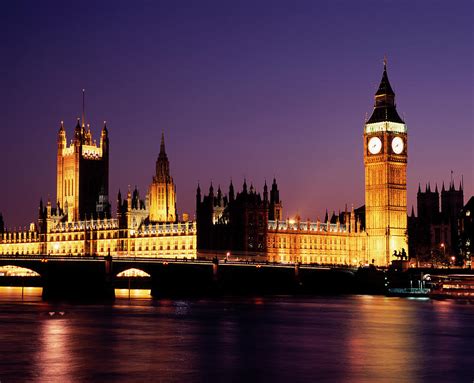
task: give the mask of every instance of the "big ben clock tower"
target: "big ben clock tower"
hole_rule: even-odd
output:
[[[404,122],[397,112],[395,101],[395,94],[392,89],[387,76],[386,60],[384,60],[384,69],[380,85],[375,95],[375,103],[373,113],[365,124],[364,133],[365,196],[367,244],[367,258],[369,262],[375,261],[376,265],[383,266],[388,265],[394,252],[408,251],[407,236],[407,213],[406,178],[407,156],[407,128]]]

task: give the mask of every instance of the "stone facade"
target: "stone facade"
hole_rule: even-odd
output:
[[[199,185],[196,196],[197,208],[198,249],[204,253],[211,251],[225,253],[230,252],[233,258],[254,258],[260,260],[264,259],[270,262],[316,264],[356,265],[369,262],[366,256],[367,235],[363,227],[362,219],[353,209],[350,213],[346,211],[338,215],[334,214],[330,220],[327,215],[324,222],[301,221],[298,217],[294,220],[274,220],[269,217],[283,217],[282,205],[276,180],[273,180],[271,195],[269,199],[266,182],[262,194],[258,193],[251,184],[248,190],[245,180],[241,191],[234,196],[234,188],[231,182],[228,195],[224,195],[219,187],[216,195],[211,184],[208,195],[202,196]]]
[[[108,200],[108,155],[109,145],[107,127],[102,128],[100,147],[93,144],[89,126],[78,122],[73,140],[70,146],[66,146],[66,134],[62,123],[59,131],[57,177],[57,204],[54,208],[49,200],[45,206],[40,202],[37,224],[31,224],[28,230],[10,231],[0,225],[0,254],[15,255],[82,256],[84,255],[177,258],[196,259],[196,222],[178,222],[175,201],[175,186],[169,172],[169,163],[165,151],[163,137],[156,167],[156,171],[150,191],[145,200],[141,200],[137,188],[132,192],[128,190],[126,198],[122,199],[120,190],[117,199],[117,218],[111,218]]]

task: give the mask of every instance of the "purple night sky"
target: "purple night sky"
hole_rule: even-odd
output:
[[[372,111],[373,97],[382,75],[384,53],[388,58],[388,75],[397,97],[398,110],[407,123],[409,136],[408,209],[415,204],[418,184],[449,182],[452,169],[457,185],[464,174],[465,202],[474,194],[473,146],[473,1],[277,1],[127,1],[91,2],[11,1],[3,4],[0,18],[2,47],[1,60],[2,91],[0,97],[2,122],[0,146],[1,173],[0,208],[8,228],[36,221],[39,198],[55,200],[56,140],[60,121],[64,119],[69,141],[77,119],[81,115],[82,88],[86,88],[86,116],[97,140],[103,120],[107,120],[111,145],[110,170],[110,200],[115,204],[117,190],[137,185],[143,197],[152,178],[163,129],[171,171],[177,186],[178,212],[194,214],[195,191],[198,180],[206,193],[211,180],[226,191],[231,177],[239,190],[245,176],[259,190],[276,175],[286,217],[299,212],[302,218],[323,218],[325,212],[364,204],[364,185],[362,137],[365,114]]]

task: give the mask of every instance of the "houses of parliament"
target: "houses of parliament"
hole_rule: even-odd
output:
[[[382,78],[375,96],[373,112],[363,127],[363,141],[361,147],[365,173],[365,205],[358,208],[350,208],[319,221],[284,218],[283,206],[276,178],[269,186],[265,183],[261,194],[243,179],[241,190],[236,191],[231,181],[226,193],[211,184],[206,195],[198,184],[196,195],[196,211],[195,220],[190,221],[186,215],[179,217],[177,210],[176,188],[172,177],[163,133],[154,173],[145,197],[141,198],[138,189],[127,190],[124,196],[118,191],[114,215],[109,200],[109,133],[105,123],[101,130],[99,145],[95,141],[84,116],[77,121],[72,138],[68,144],[66,130],[62,121],[57,136],[57,194],[54,206],[51,201],[40,202],[37,221],[24,231],[7,231],[0,215],[0,253],[8,255],[40,254],[54,256],[106,255],[127,257],[194,258],[228,254],[246,259],[254,257],[272,262],[353,265],[372,263],[381,266],[389,265],[395,252],[408,252],[406,175],[408,151],[407,127],[397,111],[394,92],[388,78],[385,62]]]
[[[62,121],[59,129],[57,141],[57,202],[54,207],[50,200],[45,204],[40,200],[37,224],[31,224],[29,230],[18,232],[5,230],[3,222],[0,226],[0,253],[8,255],[20,255],[39,254],[55,256],[76,255],[159,257],[196,257],[196,222],[178,221],[176,211],[176,188],[170,173],[169,161],[166,153],[164,134],[162,134],[159,154],[156,163],[155,171],[145,199],[141,199],[137,189],[127,191],[123,198],[118,191],[115,218],[111,213],[111,205],[108,198],[109,150],[109,136],[105,122],[101,131],[100,144],[96,144],[83,114],[82,122],[78,119],[72,139],[68,145],[66,131]]]

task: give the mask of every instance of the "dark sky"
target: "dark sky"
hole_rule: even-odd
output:
[[[239,190],[244,177],[259,189],[276,175],[286,217],[299,212],[302,218],[323,218],[325,211],[364,204],[362,131],[365,115],[372,111],[373,97],[381,78],[383,56],[387,54],[389,79],[396,93],[398,109],[407,123],[409,135],[408,204],[416,204],[417,184],[449,182],[451,169],[457,183],[464,174],[465,200],[474,193],[473,148],[473,1],[422,1],[175,1],[11,1],[3,3],[0,18],[1,133],[0,144],[1,169],[0,208],[8,227],[24,225],[36,219],[38,200],[55,197],[56,138],[60,120],[65,121],[69,142],[77,118],[81,113],[81,89],[86,88],[86,116],[97,139],[103,120],[107,120],[111,145],[110,170],[110,192],[113,202],[120,187],[124,192],[128,185],[137,186],[144,196],[152,177],[163,129],[172,173],[177,185],[178,211],[194,214],[195,187],[198,181],[206,192],[211,180],[227,189],[231,177]]]

